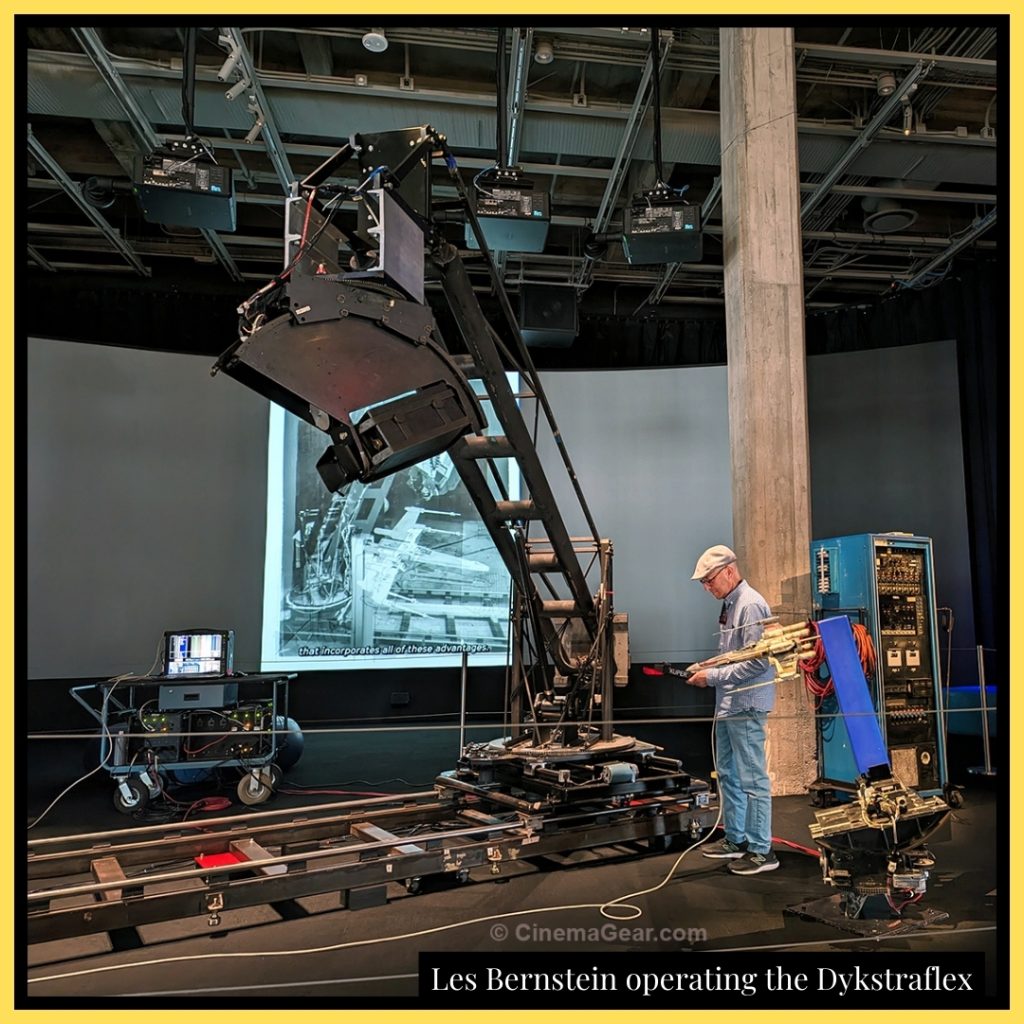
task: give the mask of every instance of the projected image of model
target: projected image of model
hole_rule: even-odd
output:
[[[442,453],[377,482],[356,482],[336,494],[326,491],[307,454],[321,443],[315,429],[285,413],[273,413],[282,422],[272,426],[271,478],[280,484],[269,489],[268,550],[263,662],[277,667],[379,664],[382,658],[426,655],[435,666],[443,654],[504,658],[508,627],[508,574],[450,458]]]

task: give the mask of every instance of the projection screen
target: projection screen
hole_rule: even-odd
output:
[[[279,407],[271,405],[268,444],[267,528],[261,665],[265,671],[352,668],[440,667],[458,663],[464,650],[472,657],[472,665],[502,665],[507,658],[510,583],[508,573],[450,458],[444,453],[376,482],[353,484],[335,494],[328,492],[314,467],[327,442],[324,434]],[[520,496],[516,464],[504,459],[500,470],[512,497]]]

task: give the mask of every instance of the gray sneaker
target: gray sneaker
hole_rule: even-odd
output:
[[[775,854],[770,851],[766,854],[750,852],[745,853],[742,858],[729,865],[729,869],[733,874],[748,875],[774,870],[779,867],[779,862]]]
[[[713,844],[707,844],[702,847],[702,853],[704,857],[719,859],[733,859],[743,857],[747,849],[747,845],[745,841],[740,844],[735,844],[727,838],[724,838]]]

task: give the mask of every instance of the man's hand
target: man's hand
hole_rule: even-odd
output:
[[[707,670],[700,670],[685,678],[685,682],[689,685],[700,687],[707,687],[708,683]]]

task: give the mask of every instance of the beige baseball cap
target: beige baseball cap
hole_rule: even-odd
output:
[[[691,579],[696,580],[702,580],[713,572],[737,561],[737,557],[733,550],[724,545],[715,545],[704,551],[699,558]]]

